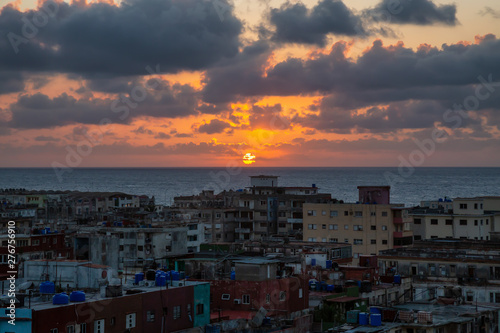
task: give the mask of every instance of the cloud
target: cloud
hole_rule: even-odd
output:
[[[140,85],[127,96],[123,94],[116,98],[87,98],[83,97],[78,99],[65,93],[55,97],[51,98],[41,93],[19,95],[18,100],[10,105],[10,110],[12,114],[12,119],[4,124],[12,128],[49,128],[71,124],[99,124],[105,120],[112,123],[130,123],[133,119],[143,116],[173,118],[185,117],[199,113],[196,109],[198,102],[198,92],[188,85],[175,84],[171,85],[164,81],[165,90],[152,90]]]
[[[272,40],[285,43],[293,43],[314,44],[322,46],[326,44],[328,34],[344,35],[351,36],[365,34],[360,18],[355,15],[342,1],[336,0],[322,0],[310,10],[304,4],[299,2],[294,4],[287,2],[278,9],[276,8],[270,10],[270,23],[276,28],[272,36]]]
[[[313,95],[320,93],[351,93],[361,92],[375,94],[387,90],[387,95],[395,93],[395,97],[405,93],[405,90],[438,87],[459,87],[477,84],[479,76],[487,77],[491,74],[495,81],[500,80],[500,41],[491,35],[486,38],[479,38],[479,44],[444,44],[441,49],[423,44],[416,50],[405,47],[403,43],[386,46],[380,40],[376,40],[358,59],[352,59],[347,56],[350,45],[345,42],[336,42],[328,53],[320,53],[308,59],[289,58],[272,66],[268,66],[269,46],[261,42],[247,47],[238,56],[228,63],[207,70],[203,92],[203,100],[215,103],[222,103],[250,97],[269,96]],[[408,91],[405,98],[412,98],[412,92]]]
[[[58,1],[56,17],[48,19],[48,23],[38,28],[26,42],[18,45],[17,55],[8,38],[0,38],[0,70],[15,70],[47,72],[74,73],[85,75],[100,75],[109,74],[115,76],[138,75],[147,75],[146,66],[154,67],[158,65],[162,73],[174,73],[184,70],[200,70],[215,63],[224,58],[234,57],[238,52],[242,24],[233,14],[232,7],[227,4],[225,0],[218,0],[224,7],[224,19],[221,20],[212,2],[201,0],[126,0],[117,5],[100,2],[95,2],[82,6],[75,2],[71,4]],[[29,10],[23,13],[12,6],[4,6],[0,14],[0,34],[5,37],[9,32],[23,38],[23,17],[31,18],[44,9]]]
[[[382,21],[394,24],[434,25],[439,24],[453,26],[459,23],[456,15],[457,9],[455,4],[445,5],[437,5],[431,0],[383,0],[373,8],[364,12],[375,21]]]
[[[168,134],[163,132],[158,132],[154,137],[157,139],[170,139],[171,137],[172,136]]]
[[[50,142],[57,142],[61,139],[50,136],[38,136],[34,138],[35,141]]]
[[[221,133],[226,129],[231,127],[231,125],[227,122],[216,119],[212,119],[209,123],[205,123],[199,126],[198,128],[198,132],[203,133],[210,134]]]
[[[492,17],[497,19],[500,18],[500,13],[492,8],[487,6],[486,6],[478,13],[482,16],[484,16],[491,15]]]

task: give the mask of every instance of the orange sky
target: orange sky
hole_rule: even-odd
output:
[[[197,112],[175,116],[162,117],[158,110],[135,115],[133,108],[125,121],[103,126],[93,121],[72,120],[47,126],[12,126],[13,114],[25,106],[12,107],[24,96],[44,95],[53,100],[63,95],[71,97],[88,108],[120,99],[120,93],[93,90],[91,79],[62,70],[33,71],[18,69],[25,77],[25,89],[0,94],[0,120],[7,124],[1,133],[2,156],[0,167],[49,167],[60,164],[71,167],[224,166],[233,161],[243,165],[242,158],[247,152],[256,155],[254,166],[398,166],[402,157],[408,159],[414,150],[420,148],[414,141],[428,139],[433,129],[444,129],[451,139],[436,144],[435,152],[425,157],[424,166],[500,166],[498,117],[494,119],[489,115],[498,113],[498,107],[494,105],[482,112],[471,112],[469,127],[450,129],[436,121],[421,127],[412,127],[410,115],[402,128],[385,130],[369,125],[330,129],[321,125],[328,121],[337,124],[335,111],[348,124],[374,116],[374,109],[389,113],[395,105],[404,108],[419,100],[419,92],[411,92],[403,99],[369,103],[340,111],[336,105],[326,107],[329,97],[338,103],[342,96],[347,96],[354,103],[356,98],[349,97],[347,85],[339,90],[294,92],[288,95],[258,94],[238,95],[216,112]],[[390,46],[401,42],[414,53],[421,44],[428,44],[442,52],[444,44],[475,44],[475,36],[500,33],[500,17],[480,14],[487,6],[500,14],[500,5],[494,0],[463,1],[456,1],[458,25],[452,26],[437,24],[426,26],[412,24],[392,25],[395,36],[371,35],[365,38],[328,33],[326,46],[306,44],[278,44],[273,46],[261,68],[266,76],[292,57],[305,61],[333,57],[332,44],[345,40],[347,47],[343,55],[355,65],[365,55],[373,51],[375,40],[380,39],[387,50],[394,51]],[[187,99],[181,85],[189,86],[198,106],[214,106],[199,99],[214,68],[232,60],[222,57],[219,61],[203,68],[161,74],[154,77],[169,83],[175,98],[183,102]],[[244,23],[239,53],[243,54],[245,46],[251,45],[261,38],[256,32],[259,24],[266,21],[270,8],[279,8],[285,1],[270,0],[267,8],[263,3],[235,0],[235,16]],[[381,1],[367,0],[344,0],[345,5],[357,14],[374,6]],[[130,75],[123,78],[130,83],[128,94],[135,85],[142,85],[153,76],[143,75]],[[16,4],[24,10],[37,7],[35,1],[21,1]],[[99,142],[90,143],[84,132],[98,133]],[[394,118],[382,117],[376,119],[381,122],[406,116],[395,111]],[[303,77],[285,80],[293,88],[292,81],[303,82]],[[160,99],[156,91],[148,90],[149,97]],[[318,1],[303,1],[310,8],[317,5]],[[458,103],[468,96],[458,95]],[[443,90],[453,85],[443,84]],[[72,108],[60,111],[72,113]],[[450,4],[440,0],[436,4]],[[367,97],[361,92],[356,96]],[[407,93],[401,88],[398,93]]]

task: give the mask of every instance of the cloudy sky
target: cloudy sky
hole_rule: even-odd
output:
[[[83,0],[68,2],[21,0],[10,2],[0,0],[0,167],[50,167],[56,165],[73,167],[132,166],[225,166],[229,163],[241,164],[243,154],[252,153],[257,157],[255,166],[397,166],[403,161],[425,166],[500,166],[500,3],[496,0],[341,0],[301,1],[263,0],[136,0],[87,2]]]

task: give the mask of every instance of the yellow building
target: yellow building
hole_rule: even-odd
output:
[[[413,234],[411,230],[412,219],[408,216],[408,211],[403,205],[395,204],[389,204],[387,199],[385,204],[369,203],[303,203],[303,240],[311,242],[340,242],[352,244],[354,261],[361,255],[377,255],[379,251],[413,244]],[[360,187],[360,198],[362,198],[362,191]],[[387,187],[383,188],[388,191]]]

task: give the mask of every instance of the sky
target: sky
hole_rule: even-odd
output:
[[[500,166],[500,3],[495,0],[323,0],[319,1],[245,0],[202,0],[46,1],[0,1],[0,167],[36,167],[71,168],[77,167],[290,166]],[[255,156],[254,163],[243,164],[246,153]]]

